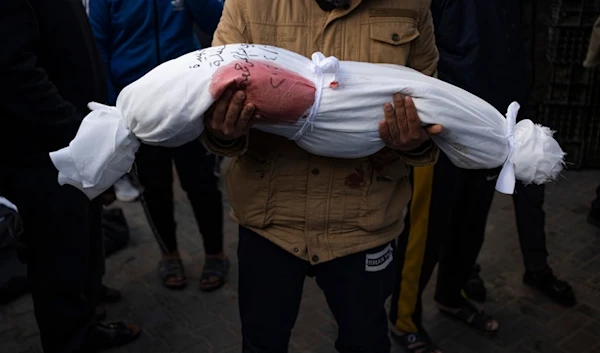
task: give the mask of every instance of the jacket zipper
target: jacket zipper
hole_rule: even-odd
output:
[[[156,52],[157,66],[161,64],[161,59],[159,42],[159,34],[160,32],[158,7],[157,0],[153,0],[154,14],[155,36],[155,46]]]

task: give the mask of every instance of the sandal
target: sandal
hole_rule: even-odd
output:
[[[213,258],[207,258],[205,262],[204,268],[201,276],[200,283],[200,289],[203,291],[208,292],[216,290],[222,287],[225,283],[229,272],[230,264],[227,259]]]
[[[163,282],[163,285],[171,289],[183,289],[187,285],[187,281],[185,276],[183,263],[182,263],[181,259],[170,259],[166,260],[161,260],[158,265],[158,273]]]
[[[433,342],[427,333],[423,332],[409,333],[405,333],[402,335],[392,332],[391,336],[398,345],[402,348],[404,352],[409,353],[429,353],[442,352]]]
[[[462,323],[471,328],[473,328],[483,333],[493,334],[497,332],[499,328],[498,323],[493,318],[477,308],[471,303],[465,299],[461,308],[455,313],[439,307],[439,311],[443,314],[454,320]]]
[[[105,350],[125,345],[135,341],[141,335],[141,329],[138,325],[131,323],[127,323],[123,321],[106,324],[97,323],[93,338],[94,350]]]

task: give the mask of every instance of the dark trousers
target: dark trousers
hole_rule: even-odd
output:
[[[139,180],[144,189],[141,201],[152,229],[163,252],[170,253],[177,250],[176,229],[174,214],[173,175],[173,161],[182,187],[186,192],[194,213],[200,232],[203,237],[205,252],[210,255],[222,253],[223,249],[223,215],[222,196],[218,186],[218,179],[215,173],[216,157],[206,151],[197,139],[180,147],[172,148],[142,145],[136,157],[136,167]]]
[[[444,154],[440,154],[440,159],[434,168],[415,168],[412,179],[414,193],[413,198],[421,201],[411,203],[407,217],[405,230],[399,239],[397,252],[398,274],[394,291],[390,313],[390,321],[402,332],[417,332],[423,329],[421,322],[422,309],[421,300],[422,293],[429,281],[436,264],[440,261],[438,273],[438,286],[436,290],[436,298],[442,305],[457,306],[462,300],[460,292],[466,282],[483,242],[487,217],[492,202],[498,170],[466,170],[455,167]],[[526,269],[530,271],[539,271],[547,268],[547,256],[544,226],[545,214],[543,209],[544,195],[544,187],[539,185],[527,185],[517,182],[513,197],[520,243]],[[416,220],[418,225],[410,224]],[[427,193],[429,187],[432,194]]]
[[[96,201],[90,202],[82,192],[70,186],[59,186],[57,179],[57,172],[52,166],[41,168],[1,168],[0,173],[0,188],[4,196],[17,205],[20,214],[23,220],[24,232],[22,240],[26,248],[25,255],[28,265],[28,273],[34,305],[35,314],[40,332],[42,345],[45,353],[70,353],[79,352],[86,353],[94,351],[88,346],[95,325],[94,318],[94,308],[98,300],[100,280],[104,270],[104,258],[102,252],[101,215],[101,205]]]
[[[390,320],[395,327],[404,332],[417,332],[423,330],[421,321],[422,307],[421,301],[422,293],[429,281],[435,266],[439,262],[436,298],[442,305],[459,306],[462,299],[461,292],[469,276],[483,242],[487,216],[494,194],[494,186],[499,170],[468,170],[456,168],[442,152],[438,162],[434,167],[414,168],[410,178],[413,188],[413,199],[409,205],[405,229],[398,242],[397,254],[398,262],[398,274],[392,299],[392,306],[390,312]]]
[[[458,204],[453,205],[453,210],[459,210],[458,214],[446,213],[446,219],[436,223],[435,228],[439,228],[439,234],[444,234],[444,226],[450,224],[450,231],[444,238],[441,247],[436,294],[436,301],[445,306],[457,307],[463,299],[461,293],[479,253],[485,234],[485,227],[495,188],[495,180],[491,182],[487,181],[486,171],[467,171],[453,166],[444,173],[452,174],[451,169],[460,170],[454,175],[459,175],[458,184],[463,185]],[[541,271],[547,268],[547,256],[545,230],[545,213],[543,209],[544,197],[544,185],[526,185],[517,181],[513,201],[515,210],[519,240],[526,270],[533,272]],[[457,197],[448,193],[444,197]],[[464,176],[470,174],[471,178]],[[448,188],[453,184],[447,184]],[[495,169],[494,174],[499,172]]]
[[[526,270],[533,272],[543,271],[548,267],[547,260],[548,253],[546,246],[545,219],[545,212],[543,208],[545,191],[544,185],[534,185],[536,184],[525,185],[517,181],[515,193],[513,195],[513,201],[515,209],[517,228],[524,263]]]
[[[462,291],[469,277],[480,251],[484,239],[488,213],[494,196],[496,180],[500,170],[468,170],[459,168],[453,165],[445,155],[442,155],[436,167],[438,178],[434,177],[434,189],[429,232],[434,234],[440,241],[440,253],[435,300],[442,305],[455,308],[460,307],[464,301]]]
[[[395,269],[393,256],[380,270],[374,272],[366,271],[367,254],[393,254],[394,242],[370,250],[350,255],[314,266],[284,250],[257,234],[240,226],[238,251],[239,267],[239,305],[241,317],[244,353],[283,353],[288,351],[289,339],[299,311],[305,277],[314,273],[318,285],[324,292],[330,309],[338,324],[338,338],[335,344],[337,351],[344,353],[390,353],[387,320],[384,305],[391,292]]]

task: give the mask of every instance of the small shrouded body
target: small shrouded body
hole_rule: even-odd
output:
[[[116,107],[91,105],[92,111],[84,120],[76,137],[67,148],[51,153],[51,157],[59,172],[59,182],[71,184],[81,189],[90,197],[94,197],[107,188],[131,167],[140,139],[143,143],[174,147],[198,138],[203,131],[203,115],[227,88],[246,90],[246,102],[255,104],[258,114],[264,117],[254,128],[294,140],[299,146],[312,154],[336,158],[358,158],[371,155],[384,147],[378,131],[379,122],[384,118],[383,105],[392,100],[393,94],[399,92],[412,97],[422,124],[441,124],[445,130],[433,139],[455,165],[469,169],[489,169],[504,165],[498,184],[498,191],[513,193],[515,177],[527,183],[543,183],[555,178],[562,169],[564,154],[548,129],[524,120],[516,124],[518,104],[512,103],[505,116],[483,100],[457,87],[402,66],[341,61],[315,52],[311,60],[293,52],[270,46],[247,44],[238,44],[210,48],[187,54],[161,65],[124,89],[118,97]]]

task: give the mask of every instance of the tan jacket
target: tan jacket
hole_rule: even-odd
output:
[[[349,160],[318,157],[305,152],[293,142],[280,137],[253,130],[248,138],[237,141],[234,146],[225,147],[217,143],[206,132],[201,138],[208,149],[224,156],[240,156],[232,160],[227,176],[227,189],[232,208],[232,218],[241,225],[255,231],[289,252],[315,264],[379,246],[397,237],[404,227],[403,216],[411,195],[408,165],[420,166],[434,163],[437,157],[437,147],[430,145],[417,154],[401,153],[386,149],[368,158]],[[213,45],[220,45],[244,42],[274,45],[300,53],[308,57],[316,50],[346,60],[407,65],[432,76],[436,70],[438,58],[428,0],[352,0],[349,8],[324,12],[314,0],[227,0],[222,18],[214,36]]]
[[[600,18],[599,16],[593,27],[591,38],[588,50],[586,59],[583,66],[588,68],[595,67],[600,65]]]

